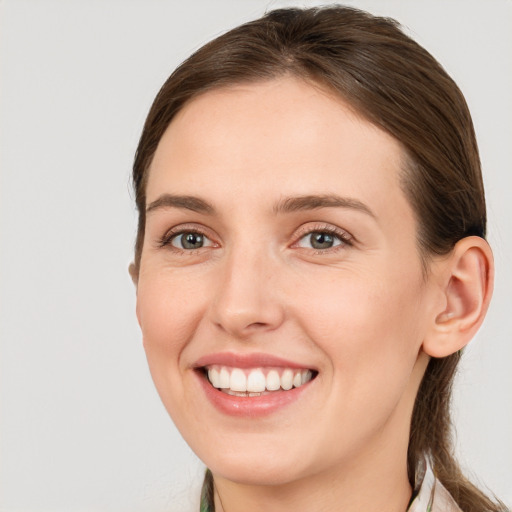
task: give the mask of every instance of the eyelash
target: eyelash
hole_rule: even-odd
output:
[[[172,229],[164,234],[158,241],[158,246],[161,248],[168,247],[174,251],[181,254],[194,254],[199,250],[203,249],[203,247],[196,249],[181,249],[172,245],[172,241],[178,237],[185,234],[194,234],[199,235],[211,241],[210,237],[206,233],[206,232],[196,227],[184,227],[182,226],[177,229]],[[211,244],[215,245],[214,243]]]
[[[323,234],[327,234],[339,240],[340,244],[325,249],[303,248],[303,249],[316,251],[313,254],[326,254],[340,250],[346,249],[354,244],[354,240],[352,236],[344,230],[323,224],[321,225],[310,226],[301,228],[294,236],[295,241],[291,246],[296,248],[302,239],[315,233]],[[172,245],[172,241],[178,237],[185,234],[193,234],[200,235],[208,240],[213,244],[206,247],[211,247],[216,245],[206,233],[205,231],[196,227],[184,227],[182,226],[177,229],[172,229],[163,235],[158,241],[158,247],[162,248],[167,247],[180,254],[194,254],[204,248],[192,249],[182,249]]]
[[[305,237],[310,236],[315,233],[322,234],[327,234],[339,240],[340,244],[334,246],[329,248],[321,249],[308,248],[316,252],[313,253],[323,255],[342,250],[354,245],[354,239],[348,232],[332,226],[323,224],[316,225],[304,227],[299,230],[295,236],[296,240],[292,246],[297,246]]]

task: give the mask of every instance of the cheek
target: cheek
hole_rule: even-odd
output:
[[[312,283],[304,282],[302,293],[294,293],[301,298],[297,305],[302,310],[300,317],[323,338],[354,336],[367,338],[369,343],[372,339],[377,343],[380,337],[400,330],[406,326],[412,328],[418,323],[418,319],[410,316],[418,314],[421,308],[421,286],[417,278],[409,280],[404,276],[397,280],[391,276],[387,277],[385,272],[374,272],[364,275],[354,273],[342,275],[337,279],[327,275],[325,280],[316,276]]]
[[[337,281],[316,279],[314,287],[308,286],[315,292],[301,295],[306,297],[297,316],[301,319],[303,328],[311,339],[325,352],[332,366],[332,377],[341,382],[346,396],[347,390],[369,390],[372,386],[376,388],[388,379],[396,379],[397,386],[404,385],[415,363],[422,340],[420,321],[422,310],[422,291],[421,282],[416,275],[410,279],[405,276],[399,279],[394,278],[392,273],[383,271],[365,275],[346,274]]]
[[[187,286],[169,272],[149,272],[140,276],[137,294],[137,314],[142,333],[143,342],[149,367],[154,383],[163,402],[171,415],[179,409],[178,405],[183,398],[183,376],[186,369],[182,363],[182,354],[193,335],[198,323],[202,317],[202,308],[198,300],[202,294],[190,292],[196,288]]]
[[[188,332],[192,327],[195,318],[199,318],[201,309],[198,299],[201,295],[193,284],[184,285],[183,280],[178,279],[172,273],[160,272],[154,272],[140,277],[137,295],[137,315],[142,332],[145,346],[147,350],[156,350],[175,355],[190,336]]]
[[[321,414],[317,419],[319,430],[330,433],[325,438],[337,439],[338,451],[332,449],[332,444],[317,446],[317,450],[324,450],[326,459],[360,448],[386,425],[395,425],[397,431],[404,415],[412,405],[410,397],[415,397],[416,385],[411,376],[417,362],[421,338],[417,323],[420,310],[419,289],[412,284],[405,286],[395,283],[361,278],[352,280],[348,279],[336,284],[316,282],[315,294],[309,296],[302,309],[303,329],[313,341],[325,354],[330,368],[325,374],[326,403]]]

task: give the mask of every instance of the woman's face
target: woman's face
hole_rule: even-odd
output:
[[[137,311],[152,376],[166,408],[189,445],[218,477],[246,483],[286,483],[344,468],[356,471],[406,455],[411,408],[427,359],[420,347],[430,319],[433,287],[424,276],[416,243],[416,222],[399,183],[402,149],[392,137],[356,115],[345,103],[322,90],[292,77],[208,92],[189,103],[172,122],[160,142],[152,162],[147,187],[147,222],[138,282]]]

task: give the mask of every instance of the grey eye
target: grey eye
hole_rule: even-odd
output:
[[[212,243],[208,244],[209,240],[203,235],[199,233],[193,232],[185,232],[174,236],[171,242],[171,245],[180,249],[191,250],[198,249],[211,244]]]
[[[328,249],[337,246],[341,245],[342,241],[339,237],[333,234],[326,232],[318,231],[314,231],[301,238],[298,245],[305,248],[312,248],[317,250]]]

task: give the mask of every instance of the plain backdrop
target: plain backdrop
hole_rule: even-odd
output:
[[[228,29],[263,14],[265,10],[284,5],[314,5],[320,2],[276,2],[263,0],[82,0],[0,0],[1,142],[0,207],[0,383],[1,387],[0,510],[7,512],[152,512],[197,510],[197,498],[203,467],[183,441],[164,411],[151,382],[134,313],[135,293],[127,272],[135,231],[135,215],[129,181],[132,159],[146,113],[157,90],[176,65],[204,42]],[[397,18],[414,38],[434,54],[460,85],[471,108],[480,145],[489,207],[489,238],[494,249],[497,268],[495,298],[483,328],[466,352],[454,393],[457,448],[462,463],[478,481],[512,504],[512,53],[512,2],[508,0],[413,1],[356,0],[345,3]]]

